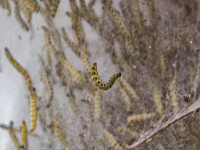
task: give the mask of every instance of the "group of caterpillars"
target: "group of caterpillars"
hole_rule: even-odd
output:
[[[6,55],[8,59],[17,70],[23,75],[28,89],[30,94],[29,93],[30,101],[30,105],[31,127],[30,131],[33,132],[35,130],[37,121],[37,115],[36,104],[37,96],[36,98],[35,88],[34,88],[30,77],[27,71],[22,67],[21,66],[13,57],[9,51],[9,49],[7,47],[3,50],[5,50]],[[27,149],[27,139],[26,137],[27,133],[27,129],[25,121],[22,122],[22,126],[21,133],[22,131],[21,137],[22,135],[22,143],[24,147],[24,149]],[[10,134],[14,141],[16,147],[19,148],[19,144],[18,143],[15,135],[13,130],[12,129],[12,125],[10,128]]]
[[[25,121],[22,121],[21,132],[21,145],[15,133],[13,126],[13,121],[11,121],[7,129],[9,130],[9,134],[14,143],[15,146],[17,150],[22,150],[20,149],[26,150],[28,149],[27,138],[27,132],[28,134],[27,127]],[[0,127],[4,128],[4,125],[1,125]]]
[[[97,63],[94,63],[91,70],[93,80],[96,86],[100,88],[99,89],[103,90],[107,90],[111,88],[114,84],[117,78],[121,76],[121,73],[116,73],[110,78],[109,82],[105,83],[101,80],[98,74],[97,67]],[[129,90],[133,88],[130,88],[127,85],[123,85],[124,81],[120,83],[124,86],[119,88],[124,88],[125,90],[121,92],[121,95],[124,95],[124,98],[127,94],[127,93],[132,97],[136,99],[139,99],[135,93]],[[131,117],[128,117],[130,121],[127,122],[130,122],[134,120],[144,120],[148,118],[152,118],[152,117],[156,115],[152,113],[152,116],[150,113],[149,117],[146,115],[148,114],[138,115],[133,115],[131,119]],[[52,17],[55,17],[60,0],[54,0],[51,9],[51,13]],[[63,57],[61,62],[70,70],[75,77],[76,72],[72,69],[74,67],[71,65],[66,61],[65,62],[65,58]],[[123,24],[122,23],[122,26],[120,21],[116,22],[117,25],[121,25],[119,27],[123,34],[128,37],[130,35],[126,31]],[[117,149],[117,143],[112,140],[113,136],[107,133],[107,137],[114,148]],[[101,97],[97,94],[97,98],[96,99],[98,100],[96,104],[96,107],[99,109],[100,105],[99,100],[100,102]],[[158,95],[156,89],[155,95],[154,94],[156,100],[161,99],[156,95]],[[191,98],[188,96],[184,96],[184,100],[187,101]],[[31,96],[30,94],[31,99],[34,99],[34,93],[33,91]],[[161,108],[160,114],[163,115],[163,109],[165,108]],[[26,81],[26,76],[28,75],[24,75],[18,68],[19,72],[21,72],[24,76]],[[116,17],[115,20],[119,20],[120,18],[121,17]],[[113,13],[113,17],[116,16],[116,15],[117,14]],[[110,12],[113,12],[112,9],[110,9]],[[98,113],[98,119],[100,115]],[[60,129],[56,127],[56,130]],[[31,90],[35,91],[34,88]],[[127,37],[126,41],[127,40],[129,42]],[[159,103],[158,106],[161,106]],[[34,101],[33,104],[34,105],[35,105]],[[128,87],[126,88],[125,88],[126,86]],[[99,111],[101,111],[100,110],[96,110]],[[126,93],[124,92],[128,92]],[[57,135],[59,135],[58,133]],[[19,69],[19,66],[18,67]]]
[[[14,0],[14,10],[15,16],[17,20],[21,25],[21,27],[27,31],[29,31],[30,26],[29,24],[31,21],[33,12],[38,11],[36,12],[40,11],[40,7],[39,3],[35,0]],[[51,4],[50,13],[53,18],[54,18],[57,12],[58,6],[60,2],[60,0],[53,0]],[[8,10],[8,15],[12,14],[11,13],[11,9],[10,5],[9,0],[0,0],[0,4],[3,8]],[[24,14],[27,21],[27,22],[24,20],[20,13],[21,10]],[[27,23],[28,21],[28,25]]]

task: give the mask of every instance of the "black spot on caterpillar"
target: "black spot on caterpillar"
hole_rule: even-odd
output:
[[[121,73],[117,73],[113,74],[113,75],[107,83],[102,82],[102,81],[99,76],[98,74],[97,67],[97,63],[94,63],[92,67],[92,77],[94,81],[94,82],[96,85],[97,86],[101,89],[103,90],[107,90],[111,88],[113,85],[116,79],[121,76]]]

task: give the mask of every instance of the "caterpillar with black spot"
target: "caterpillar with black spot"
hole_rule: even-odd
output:
[[[29,131],[33,132],[35,130],[36,126],[37,119],[36,102],[37,96],[36,98],[35,88],[34,88],[30,77],[27,71],[15,60],[9,51],[9,50],[7,47],[4,49],[7,57],[14,67],[23,75],[29,91],[30,95],[29,94],[30,98],[30,108],[31,124],[31,130]]]
[[[27,150],[28,146],[27,143],[27,127],[25,121],[22,122],[21,133],[21,142],[24,150]]]
[[[98,74],[97,67],[97,63],[94,63],[92,67],[92,76],[93,80],[96,85],[97,86],[101,89],[103,90],[107,90],[110,89],[113,85],[116,79],[121,76],[121,73],[117,73],[113,74],[113,75],[107,83],[102,82],[102,80],[101,80],[99,75]]]
[[[13,129],[13,123],[11,120],[9,127],[9,132],[11,139],[12,139],[17,150],[21,150],[21,147],[18,140],[16,135]]]

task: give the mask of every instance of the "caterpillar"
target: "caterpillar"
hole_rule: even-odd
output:
[[[117,83],[119,91],[125,102],[126,106],[126,108],[127,112],[131,112],[131,101],[129,96],[125,90],[124,87],[123,89],[121,85],[118,81]]]
[[[99,75],[98,74],[97,67],[97,63],[94,63],[92,67],[92,76],[93,80],[96,85],[97,86],[101,89],[103,90],[107,90],[111,88],[113,85],[116,79],[121,76],[121,73],[117,73],[113,74],[113,75],[110,79],[108,83],[101,82],[103,81],[101,80]]]
[[[137,114],[129,116],[128,116],[127,120],[130,124],[130,122],[141,121],[148,119],[151,119],[156,116],[156,113],[145,113],[141,114]]]
[[[15,16],[18,22],[21,24],[22,28],[23,28],[27,31],[29,31],[29,28],[25,21],[23,20],[20,14],[20,10],[19,7],[20,7],[17,1],[14,1],[14,8]]]
[[[52,5],[51,8],[51,16],[54,17],[55,17],[59,3],[60,3],[60,0],[54,0]]]
[[[82,47],[81,50],[81,57],[83,64],[85,68],[89,75],[91,73],[90,70],[90,64],[89,64],[86,52],[86,46],[84,45],[80,46]]]
[[[61,131],[61,129],[59,125],[53,121],[54,127],[54,133],[57,139],[61,142],[65,142],[65,138]]]
[[[25,4],[22,0],[17,0],[17,2],[19,3],[21,10],[24,12],[26,19],[27,17],[28,23],[30,23],[32,15],[32,11],[31,13],[30,9],[27,8]]]
[[[21,142],[24,150],[27,150],[28,145],[27,144],[27,127],[25,121],[22,122],[21,135]]]
[[[0,4],[2,7],[3,8],[8,10],[8,15],[12,14],[11,13],[11,8],[9,3],[8,0],[0,0]]]
[[[34,88],[30,77],[27,71],[23,68],[21,66],[12,56],[7,47],[4,49],[7,57],[14,67],[24,76],[28,89],[30,93],[30,107],[31,123],[31,132],[35,130],[37,120],[36,101],[36,97],[35,88]]]
[[[77,46],[75,46],[71,40],[69,38],[64,28],[62,28],[62,31],[64,40],[67,44],[78,57],[82,56],[81,55],[80,51],[78,50]]]
[[[179,103],[177,95],[176,96],[177,86],[175,80],[174,79],[170,81],[169,86],[169,92],[170,90],[169,94],[170,92],[171,101],[174,113],[178,112],[180,108],[179,107]]]
[[[153,99],[157,108],[158,111],[161,117],[162,116],[164,115],[164,110],[165,112],[164,106],[162,102],[161,96],[161,92],[159,90],[159,86],[158,85],[154,85],[153,89],[152,93],[153,91]]]
[[[60,61],[64,68],[65,68],[69,71],[71,75],[81,82],[84,82],[84,79],[80,73],[68,62],[64,54],[62,54],[56,51],[54,46],[52,46],[52,50],[58,61]]]
[[[11,137],[14,143],[17,150],[21,150],[21,147],[15,133],[13,129],[13,123],[11,120],[10,124],[9,129],[10,138]]]
[[[132,86],[123,78],[121,78],[120,82],[123,86],[123,87],[133,99],[139,100],[139,98],[136,93]]]
[[[138,138],[139,134],[139,133],[133,131],[129,128],[124,126],[118,126],[120,127],[116,128],[116,131],[120,133],[124,133],[132,137],[133,138]]]
[[[105,134],[109,142],[113,148],[115,150],[123,150],[123,149],[120,145],[120,143],[119,145],[115,139],[114,139],[113,135],[109,132],[105,132]]]
[[[37,121],[37,116],[36,103],[36,99],[35,88],[33,87],[32,91],[31,89],[30,98],[30,108],[31,122],[31,130],[29,131],[33,132],[35,130]]]
[[[97,120],[100,118],[101,114],[101,95],[100,91],[96,90],[98,91],[95,91],[95,95],[94,108],[95,116]]]

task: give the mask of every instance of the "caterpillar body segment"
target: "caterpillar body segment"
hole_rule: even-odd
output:
[[[55,14],[56,16],[58,5],[59,7],[60,0],[54,0],[52,5],[51,8],[51,16],[54,17],[55,17]]]
[[[24,148],[22,149],[27,150],[28,145],[27,144],[27,127],[25,121],[22,122],[21,135],[21,142]]]
[[[13,124],[11,123],[9,127],[9,132],[10,136],[12,139],[17,150],[21,150],[21,147],[15,133],[13,129]]]
[[[37,116],[36,103],[36,99],[35,88],[33,88],[30,95],[30,109],[31,123],[31,130],[29,131],[33,132],[35,130],[37,121]]]
[[[117,73],[113,74],[113,75],[110,79],[108,83],[101,82],[103,81],[101,80],[99,75],[98,74],[97,67],[97,63],[94,63],[92,67],[92,76],[93,80],[96,85],[97,86],[101,89],[103,90],[107,90],[111,88],[113,85],[116,79],[121,76],[121,73]]]

